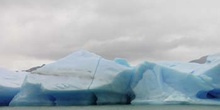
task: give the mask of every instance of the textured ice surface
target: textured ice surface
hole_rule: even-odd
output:
[[[12,99],[19,91],[25,77],[27,73],[23,72],[14,72],[1,68],[0,69],[0,106],[7,106]]]
[[[129,89],[129,85],[133,70],[129,67],[122,64],[117,63],[113,61],[107,60],[99,56],[89,52],[85,51],[78,51],[53,63],[46,65],[43,67],[32,72],[32,74],[28,75],[25,80],[21,92],[11,101],[10,105],[14,106],[19,105],[81,105],[104,104],[109,104],[126,103],[129,101],[128,94]]]
[[[44,105],[48,106],[71,105],[85,105],[108,104],[125,104],[129,103],[134,104],[216,104],[220,105],[220,54],[211,55],[200,58],[200,59],[189,62],[175,62],[171,61],[161,62],[144,62],[136,66],[132,67],[125,59],[117,58],[113,61],[105,59],[98,55],[82,50],[73,53],[53,63],[46,65],[30,73],[32,74],[11,72],[0,68],[0,105],[23,106],[40,106]]]
[[[208,56],[206,60],[203,64],[199,63],[167,62],[159,62],[155,63],[145,62],[136,67],[136,71],[134,79],[132,85],[132,87],[136,96],[132,103],[133,104],[176,104],[180,103],[197,104],[220,104],[220,55],[211,55],[213,56]]]

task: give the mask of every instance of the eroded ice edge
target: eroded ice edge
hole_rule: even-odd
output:
[[[124,59],[116,58],[114,61],[105,59],[98,55],[84,50],[79,50],[53,63],[49,64],[30,72],[14,72],[1,68],[0,69],[0,106],[53,106],[90,105],[115,104],[203,104],[220,105],[220,54],[211,55],[203,57],[200,59],[189,62],[173,62],[169,61],[163,62],[148,62],[146,61],[136,66],[130,66],[128,62]]]

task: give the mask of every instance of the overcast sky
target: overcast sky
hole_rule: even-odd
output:
[[[67,55],[78,49],[85,49],[100,55],[108,59],[112,59],[116,57],[122,57],[128,59],[129,63],[136,64],[145,60],[149,61],[172,60],[188,61],[209,54],[220,53],[220,0],[0,0],[0,67],[16,70],[24,69],[44,63],[48,63],[54,61]]]

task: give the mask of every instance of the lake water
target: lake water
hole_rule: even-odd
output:
[[[108,106],[68,106],[60,107],[62,106],[56,107],[0,107],[0,110],[220,110],[220,106],[201,105],[200,105],[112,105]]]

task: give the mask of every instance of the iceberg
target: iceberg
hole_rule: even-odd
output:
[[[220,55],[216,55],[209,55],[204,61],[204,57],[202,58],[203,62],[199,61],[199,63],[195,62],[186,63],[182,62],[159,62],[153,63],[149,62],[145,62],[136,67],[135,70],[136,70],[133,82],[131,85],[133,89],[136,98],[130,103],[135,104],[214,104],[219,105],[220,103]]]
[[[63,106],[86,105],[120,104],[134,104],[132,105],[141,104],[203,104],[220,105],[220,54],[210,55],[188,62],[169,61],[157,62],[150,62],[146,61],[141,63],[136,66],[131,66],[124,58],[116,58],[113,60],[107,60],[100,56],[85,50],[80,50],[73,53],[52,63],[32,68],[28,70],[30,72],[13,72],[0,68],[0,105],[5,106]]]
[[[5,106],[9,105],[10,102],[15,95],[19,92],[22,85],[23,81],[25,78],[25,76],[29,73],[23,72],[15,72],[11,71],[1,68],[0,69],[0,106]]]
[[[11,106],[30,106],[45,105],[49,106],[68,105],[83,105],[106,104],[122,104],[130,102],[128,94],[130,90],[130,80],[133,74],[133,68],[129,67],[123,63],[118,63],[114,61],[107,60],[99,56],[84,50],[82,50],[73,53],[53,63],[44,66],[34,71],[26,77],[21,90],[13,99],[10,103]],[[118,58],[117,62],[126,62],[123,60]]]

